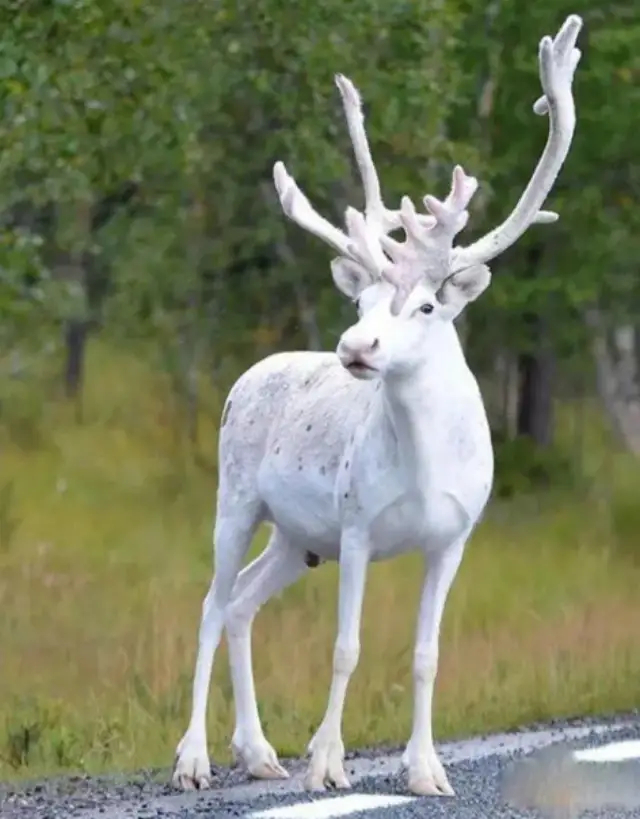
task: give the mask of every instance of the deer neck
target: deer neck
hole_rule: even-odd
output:
[[[385,378],[382,394],[386,416],[393,432],[393,437],[398,448],[399,462],[408,479],[423,494],[433,487],[446,466],[448,434],[447,426],[455,415],[456,396],[462,393],[469,378],[473,378],[468,368],[456,330],[451,323],[438,328],[437,336],[425,351],[423,362],[409,374]]]

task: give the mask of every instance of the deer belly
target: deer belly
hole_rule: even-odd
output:
[[[271,469],[261,471],[259,478],[259,488],[261,497],[269,511],[269,519],[291,540],[293,545],[312,551],[327,560],[337,556],[340,536],[340,526],[334,503],[332,487],[328,481],[312,480],[296,475],[284,474]]]

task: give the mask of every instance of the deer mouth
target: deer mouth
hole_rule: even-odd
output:
[[[356,359],[344,364],[346,370],[352,375],[358,378],[367,378],[377,373],[376,369],[361,359]]]

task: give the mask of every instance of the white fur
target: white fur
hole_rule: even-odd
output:
[[[181,785],[205,785],[208,774],[204,713],[212,656],[226,622],[237,713],[233,744],[253,774],[267,776],[282,772],[260,726],[251,676],[249,637],[251,622],[259,606],[306,571],[305,552],[341,562],[340,619],[334,659],[334,679],[327,713],[312,742],[307,785],[316,789],[326,784],[346,785],[340,725],[347,682],[358,660],[360,616],[367,564],[420,548],[431,567],[425,581],[415,652],[416,710],[414,729],[407,753],[410,788],[416,792],[449,792],[448,782],[435,753],[431,731],[431,701],[437,661],[439,627],[446,596],[462,556],[463,548],[489,497],[494,469],[489,429],[476,379],[468,368],[452,320],[427,287],[417,286],[397,316],[390,316],[391,285],[375,283],[361,294],[361,319],[341,337],[338,354],[301,352],[275,354],[256,364],[240,377],[228,396],[220,436],[220,471],[216,525],[215,578],[204,605],[192,723],[180,746],[176,774]],[[268,549],[236,578],[257,524],[266,519],[275,525]],[[378,369],[374,377],[355,379],[339,361],[357,353]],[[423,315],[418,308],[427,302],[436,304],[432,315]],[[367,354],[374,336],[380,339],[376,350]]]
[[[493,454],[488,423],[476,379],[468,367],[452,320],[490,284],[487,243],[462,266],[452,252],[452,241],[468,219],[466,207],[478,183],[456,167],[450,193],[444,202],[425,196],[430,215],[418,215],[405,197],[399,212],[385,209],[366,140],[358,93],[346,77],[337,78],[365,190],[365,216],[349,208],[346,235],[318,215],[280,163],[273,173],[283,208],[292,219],[339,249],[341,256],[331,262],[335,286],[358,303],[359,320],[342,335],[335,353],[290,352],[273,355],[255,364],[238,379],[226,400],[220,432],[214,578],[203,605],[190,724],[178,747],[173,783],[182,788],[205,787],[211,782],[204,719],[214,653],[226,626],[237,720],[231,746],[254,776],[266,778],[287,776],[261,727],[253,682],[250,639],[251,624],[259,607],[306,572],[308,553],[340,564],[338,631],[334,650],[333,675],[326,713],[308,748],[311,756],[305,782],[307,788],[349,787],[343,765],[342,716],[349,679],[358,661],[361,611],[368,563],[415,549],[423,552],[427,565],[420,605],[414,653],[414,715],[412,732],[403,758],[410,790],[417,794],[453,793],[435,750],[432,733],[432,698],[438,664],[439,632],[445,602],[467,542],[489,499],[493,477]],[[557,108],[569,104],[580,18],[570,17],[554,41],[544,40],[540,59],[547,108],[552,107],[551,130],[572,126],[572,116],[557,116]],[[525,205],[500,241],[502,248],[530,223],[547,219],[537,215],[559,165],[543,155],[542,198],[528,188]],[[268,546],[258,558],[241,571],[254,531],[263,520],[274,526]],[[389,240],[388,233],[399,226],[405,229],[405,244]]]

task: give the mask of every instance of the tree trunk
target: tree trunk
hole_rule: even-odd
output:
[[[91,230],[91,203],[86,199],[71,204],[68,210],[61,208],[58,212],[58,224],[61,258],[62,263],[58,264],[58,275],[71,285],[75,293],[72,311],[64,326],[64,338],[66,350],[64,369],[64,386],[67,397],[76,400],[76,415],[79,422],[82,418],[82,390],[84,381],[86,344],[90,326],[90,320],[87,293],[86,260],[85,253]]]
[[[552,443],[554,430],[553,397],[553,385],[555,366],[555,356],[549,340],[549,328],[545,316],[539,311],[532,310],[523,314],[523,320],[527,333],[527,350],[518,355],[518,378],[519,394],[517,414],[517,435],[530,437],[539,447],[547,447]],[[528,253],[528,265],[527,276],[532,277],[538,274],[542,255],[541,246],[536,246]]]
[[[533,352],[521,354],[518,358],[519,382],[519,395],[517,415],[517,435],[531,437],[539,447],[547,447],[552,443],[554,427],[553,404],[553,380],[555,365],[553,352],[545,347],[544,338],[537,327],[539,334],[538,347]],[[539,324],[539,317],[536,317],[536,324]]]
[[[307,291],[305,284],[301,276],[296,276],[293,281],[299,319],[306,336],[306,346],[308,350],[318,351],[322,349],[322,340],[317,318],[315,306]]]
[[[611,333],[607,333],[604,320],[600,312],[594,309],[589,311],[586,316],[587,323],[593,332],[592,346],[595,363],[599,394],[619,439],[630,452],[640,456],[640,368],[638,360],[638,330],[632,325],[622,325],[615,327]]]
[[[518,370],[518,361],[515,355],[506,347],[499,347],[494,358],[494,371],[498,396],[496,402],[495,414],[499,428],[507,440],[513,440],[517,434],[518,403],[519,399]]]
[[[71,319],[66,322],[65,331],[65,338],[66,354],[64,376],[65,390],[67,397],[74,398],[79,395],[84,379],[84,373],[85,353],[89,327],[88,321],[81,319]]]
[[[199,414],[200,398],[198,376],[200,360],[201,331],[200,324],[200,309],[199,305],[205,230],[205,203],[200,179],[195,173],[192,179],[193,184],[192,199],[189,214],[189,233],[187,237],[188,247],[187,256],[191,280],[186,299],[185,323],[179,332],[179,343],[180,379],[185,403],[188,439],[193,449],[197,449],[199,441]]]

